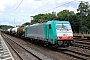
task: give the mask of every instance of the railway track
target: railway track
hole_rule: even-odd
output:
[[[78,43],[83,44],[90,45],[90,42],[80,41],[75,42]]]
[[[77,60],[86,60],[90,57],[85,58],[87,57],[74,53],[73,51],[68,51],[70,50],[62,52],[61,53],[71,56],[69,57],[72,57]]]
[[[84,44],[80,43],[78,43],[78,41],[82,41],[84,39],[80,38],[76,38],[77,41],[75,41],[75,44],[68,49],[64,51],[59,51],[59,52],[70,56],[76,59],[77,60],[89,60],[90,58],[90,44],[85,43],[85,42],[84,40]],[[86,40],[86,42],[87,42],[87,41]],[[89,41],[89,43],[90,43],[90,42]]]
[[[86,39],[82,40],[84,39],[80,40],[77,40],[74,42],[82,44],[90,45],[90,40],[84,40]]]
[[[54,60],[52,59],[47,57],[33,50],[30,50],[30,47],[29,49],[23,45],[21,45],[14,41],[5,35],[3,33],[2,36],[5,40],[13,49],[18,55],[22,60]]]
[[[77,43],[76,43],[72,46],[81,48],[85,49],[90,50],[90,46],[88,45]]]
[[[75,39],[75,44],[72,46],[77,47],[90,50],[90,40],[79,38],[77,39]]]
[[[84,49],[82,50],[82,48],[78,48],[78,47],[73,46],[71,48],[64,51],[58,50],[59,52],[57,52],[56,50],[53,51],[52,49],[44,49],[44,52],[46,51],[47,52],[50,50],[49,54],[51,54],[51,55],[49,55],[50,57],[51,55],[56,55],[54,56],[55,59],[51,59],[51,58],[46,57],[47,56],[47,53],[45,55],[40,55],[39,53],[36,52],[33,52],[37,56],[42,59],[37,59],[37,60],[59,60],[59,58],[61,57],[61,55],[64,55],[62,57],[65,55],[65,56],[68,56],[68,58],[72,58],[72,60],[89,60],[90,57],[90,51],[88,49]],[[27,47],[27,46],[25,46],[25,44],[23,44],[23,46],[21,45],[21,46],[27,50],[30,51],[30,48]],[[83,52],[83,51],[86,51],[86,52]],[[28,59],[25,59],[25,60],[28,60]],[[4,37],[6,38],[5,36]],[[68,59],[71,60],[71,59]],[[89,51],[87,52],[87,51]],[[45,57],[43,58],[43,57]],[[8,40],[7,40],[8,41]],[[28,43],[27,44],[28,44]],[[40,47],[39,47],[40,48]],[[21,49],[20,49],[21,50]],[[77,49],[78,49],[78,50]],[[80,51],[79,51],[80,50]],[[82,51],[81,50],[82,50]],[[52,51],[52,52],[51,52]],[[39,56],[38,55],[39,55]],[[29,59],[30,60],[30,59]],[[32,59],[31,59],[32,60]],[[36,60],[36,59],[35,59]],[[64,60],[65,60],[65,59]],[[67,60],[67,59],[66,59]]]
[[[78,49],[78,47],[71,47],[71,48],[64,51],[59,50],[57,51],[61,53],[69,56],[72,57],[77,60],[89,60],[90,58],[90,51],[88,49],[88,51],[84,49],[85,50],[81,49]]]

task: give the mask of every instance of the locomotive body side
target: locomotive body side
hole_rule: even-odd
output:
[[[45,23],[41,24],[35,25],[33,25],[26,27],[25,33],[25,37],[37,39],[42,40],[46,40],[45,37],[44,30],[43,29],[43,25],[45,25]]]

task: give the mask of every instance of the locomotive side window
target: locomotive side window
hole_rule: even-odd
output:
[[[51,29],[51,24],[49,24],[49,29]]]

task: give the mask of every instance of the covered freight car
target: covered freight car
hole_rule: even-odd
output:
[[[32,40],[42,41],[47,44],[47,43],[60,48],[67,48],[71,45],[73,44],[73,34],[71,26],[69,21],[58,21],[52,20],[54,21],[49,21],[45,23],[40,23],[29,26],[26,27],[25,32],[25,36],[26,38],[30,38]]]

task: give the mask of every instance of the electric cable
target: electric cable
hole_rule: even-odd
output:
[[[18,6],[16,8],[13,13],[16,11],[23,1],[24,0],[22,0]]]
[[[50,1],[37,8],[34,10],[30,12],[32,12],[38,9],[39,9],[44,6],[50,3],[52,0],[50,0]]]
[[[67,3],[61,5],[48,10],[44,11],[44,12],[48,12],[49,11],[60,7],[66,5],[75,1],[77,0],[72,0],[74,1],[71,1]]]

